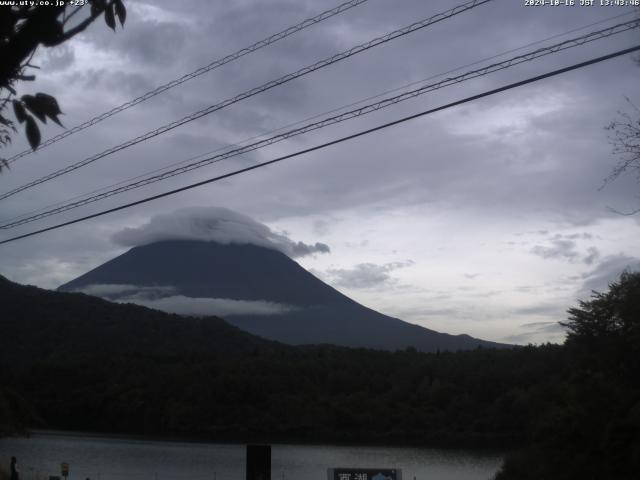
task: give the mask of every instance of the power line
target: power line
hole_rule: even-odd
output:
[[[636,28],[640,27],[640,19],[630,21],[587,34],[517,56],[507,60],[464,73],[456,77],[447,78],[438,82],[422,86],[416,89],[324,119],[247,145],[154,175],[98,194],[86,197],[80,200],[69,202],[43,212],[0,225],[0,229],[9,229],[89,204],[119,194],[170,178],[233,157],[306,133],[377,111],[427,93],[475,78],[499,71],[561,51],[579,46]]]
[[[640,45],[638,45],[586,61],[513,83],[434,108],[393,121],[328,142],[283,156],[255,165],[236,170],[232,172],[218,176],[136,201],[79,218],[0,241],[0,245],[8,243],[49,231],[57,229],[152,201],[201,186],[212,183],[279,162],[338,144],[424,116],[499,93],[564,73],[640,50]]]
[[[154,137],[165,133],[173,129],[222,109],[228,106],[325,67],[390,41],[417,31],[421,29],[494,0],[473,0],[448,10],[364,43],[303,68],[295,72],[283,76],[216,104],[186,116],[181,119],[148,132],[135,138],[59,170],[0,195],[1,200],[38,185],[78,169],[102,158]]]
[[[242,49],[218,59],[181,77],[159,86],[152,90],[138,97],[113,108],[59,134],[46,140],[40,144],[36,151],[40,151],[45,148],[69,136],[92,126],[108,118],[156,96],[168,90],[222,66],[274,43],[307,28],[362,4],[370,0],[351,0],[337,6],[270,36]],[[7,163],[11,164],[20,158],[33,153],[33,149],[27,149],[7,159]]]
[[[636,12],[627,12],[599,20],[585,25],[513,48],[470,63],[465,64],[454,68],[386,91],[337,107],[271,130],[244,139],[233,144],[229,144],[150,171],[120,181],[67,199],[62,201],[51,204],[8,218],[5,222],[10,222],[43,212],[79,199],[110,189],[155,173],[167,170],[178,165],[182,165],[220,151],[244,144],[256,139],[270,135],[304,123],[363,103],[389,94],[394,93],[415,85],[459,71],[463,69],[519,51],[532,46],[541,44],[545,42],[619,18],[634,15]],[[0,229],[6,228],[10,225],[0,225]]]

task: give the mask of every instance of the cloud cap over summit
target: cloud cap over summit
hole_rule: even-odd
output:
[[[230,244],[249,244],[277,250],[292,258],[321,253],[330,253],[329,246],[323,243],[307,244],[300,241],[293,241],[285,234],[272,231],[269,227],[247,216],[223,207],[191,207],[177,210],[171,213],[161,214],[154,216],[146,223],[138,227],[124,229],[112,236],[112,240],[119,245],[129,247],[145,245],[167,240],[192,240],[211,241],[225,245]]]

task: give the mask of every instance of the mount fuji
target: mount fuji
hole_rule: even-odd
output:
[[[467,335],[452,335],[441,333],[379,313],[356,302],[315,277],[283,252],[268,245],[183,239],[155,241],[135,247],[60,287],[61,291],[78,291],[122,303],[134,303],[169,312],[193,316],[218,315],[231,324],[255,335],[293,345],[324,344],[391,350],[413,347],[421,351],[473,349],[479,347],[503,347],[507,345],[477,339]]]

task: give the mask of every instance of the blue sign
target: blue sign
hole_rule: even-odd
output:
[[[330,468],[328,471],[327,480],[402,480],[401,469],[388,469],[382,468],[378,469],[374,468]]]

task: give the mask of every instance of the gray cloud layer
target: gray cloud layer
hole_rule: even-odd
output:
[[[559,77],[542,86],[527,87],[526,95],[520,90],[408,124],[390,134],[380,133],[354,148],[346,145],[324,162],[312,162],[302,168],[290,167],[274,176],[264,172],[244,180],[245,191],[261,191],[260,205],[238,194],[231,199],[239,209],[279,217],[298,212],[310,213],[377,200],[392,203],[440,201],[452,205],[476,205],[480,210],[496,209],[545,215],[562,203],[561,216],[578,223],[612,215],[605,206],[625,207],[625,199],[632,199],[633,186],[623,181],[600,192],[595,191],[609,171],[606,135],[602,128],[624,104],[623,95],[633,93],[633,61],[622,59],[579,75],[580,83]],[[57,190],[56,198],[76,192],[81,184],[89,189],[113,177],[115,171],[154,168],[158,162],[181,159],[215,145],[227,144],[350,102],[551,35],[612,15],[608,8],[525,9],[519,1],[487,5],[316,74],[264,94],[179,129],[85,173],[82,179]],[[115,34],[102,25],[95,25],[83,35],[84,47],[95,53],[89,61],[73,52],[51,56],[51,68],[75,67],[69,76],[51,79],[48,91],[58,95],[69,122],[81,121],[93,109],[96,113],[230,52],[324,9],[327,3],[278,0],[270,3],[181,1],[179,9],[170,2],[132,4],[126,29]],[[62,163],[84,151],[93,151],[220,100],[384,32],[452,6],[450,2],[409,0],[399,3],[371,2],[203,77],[102,124],[101,128],[76,137],[79,147],[50,148],[52,159]],[[622,45],[634,33],[587,47],[587,51],[573,50],[494,75],[469,88],[466,84],[425,97],[425,103],[444,103],[489,85],[493,86]],[[311,136],[319,141],[416,110],[409,102],[387,113]],[[69,82],[83,82],[83,92],[98,88],[101,94],[79,101]],[[437,48],[424,49],[445,37],[448,51]],[[213,192],[215,202],[230,201],[227,192]],[[186,146],[181,139],[187,132],[193,140]],[[103,55],[119,59],[100,62]],[[290,148],[307,143],[297,139]],[[398,162],[387,162],[391,154]],[[600,88],[606,79],[608,90]]]
[[[153,217],[144,225],[134,228],[126,228],[112,236],[115,243],[124,246],[138,246],[165,240],[187,239],[194,240],[212,241],[223,244],[250,244],[278,250],[291,257],[300,257],[317,253],[327,253],[331,250],[326,244],[318,242],[314,244],[307,244],[301,241],[295,242],[283,234],[274,232],[267,226],[254,220],[249,217],[225,208],[216,207],[183,208],[170,214],[161,214]]]
[[[489,247],[513,231],[562,231],[576,225],[607,238],[603,241],[568,235],[554,240],[550,232],[539,238],[526,235],[525,256],[548,271],[547,279],[573,277],[572,290],[584,283],[597,283],[598,271],[605,270],[612,254],[640,257],[630,238],[638,232],[630,227],[608,236],[606,222],[621,223],[609,206],[624,212],[637,205],[637,179],[624,177],[601,190],[597,190],[616,162],[603,127],[627,107],[626,94],[637,104],[638,65],[627,56],[429,116],[244,175],[1,247],[2,274],[14,280],[55,287],[124,252],[108,241],[112,233],[157,215],[190,205],[223,205],[266,222],[279,222],[313,242],[306,245],[242,225],[236,239],[274,246],[292,256],[329,250],[297,232],[312,232],[306,220],[318,218],[315,235],[327,235],[332,245],[361,244],[355,248],[334,253],[336,280],[355,285],[393,286],[393,275],[380,268],[388,258],[375,238],[360,230],[360,219],[375,219],[379,234],[397,212],[412,212],[414,219],[388,235],[389,241],[415,238],[416,248],[401,254],[420,262],[412,279],[426,289],[433,281],[433,268],[483,274],[473,284],[490,282],[493,267],[474,262],[474,247],[467,239],[456,258],[428,256],[427,249],[438,249],[439,234],[421,229],[416,207],[431,216],[450,218],[445,234],[449,240],[469,236],[468,219],[474,220],[479,236],[493,225],[503,225],[501,233],[485,239]],[[633,9],[601,7],[526,8],[521,1],[495,1],[234,105],[2,202],[3,219],[73,197],[287,125],[343,105],[626,12],[633,14]],[[207,0],[144,0],[128,4],[127,27],[114,33],[100,21],[60,48],[40,50],[32,63],[42,66],[36,81],[19,85],[19,95],[42,91],[56,96],[65,114],[63,121],[68,128],[341,2],[317,0],[214,2]],[[48,173],[354,45],[452,7],[451,0],[374,0],[185,84],[20,161],[0,179],[3,192]],[[637,30],[453,86],[340,125],[321,130],[133,192],[35,224],[0,233],[5,238],[121,204],[325,142],[499,86],[636,44]],[[155,219],[175,234],[186,229],[190,238],[211,238],[210,227]],[[126,246],[167,234],[150,225],[120,234]],[[632,16],[616,19],[529,47],[527,51],[626,20]],[[535,271],[523,269],[507,283],[518,285],[537,283]],[[29,147],[22,133],[1,156],[9,156]],[[50,122],[42,127],[43,139],[62,131]],[[530,292],[529,305],[556,301]],[[495,318],[508,318],[516,306],[505,304]],[[503,60],[526,50],[520,50],[489,61]],[[366,260],[375,267],[349,267]],[[583,269],[592,269],[591,277],[580,278]],[[447,294],[459,298],[464,293],[450,289]],[[451,316],[466,321],[462,312]],[[347,219],[337,226],[333,218]]]
[[[362,289],[378,287],[396,283],[395,279],[390,276],[390,272],[402,268],[411,266],[414,262],[409,260],[401,262],[393,262],[380,265],[369,263],[364,263],[358,264],[349,269],[328,269],[326,273],[331,283],[339,287]]]
[[[584,301],[589,300],[593,291],[600,292],[607,292],[609,284],[617,280],[623,271],[640,271],[640,259],[622,254],[605,257],[592,271],[582,275],[583,283],[578,293],[578,298]]]
[[[588,265],[592,264],[601,256],[599,251],[596,247],[591,246],[586,249],[586,253],[583,254],[579,251],[576,239],[591,240],[593,235],[586,233],[562,235],[557,234],[548,239],[548,245],[536,245],[531,249],[531,253],[545,259],[563,259],[571,262],[579,260]]]

